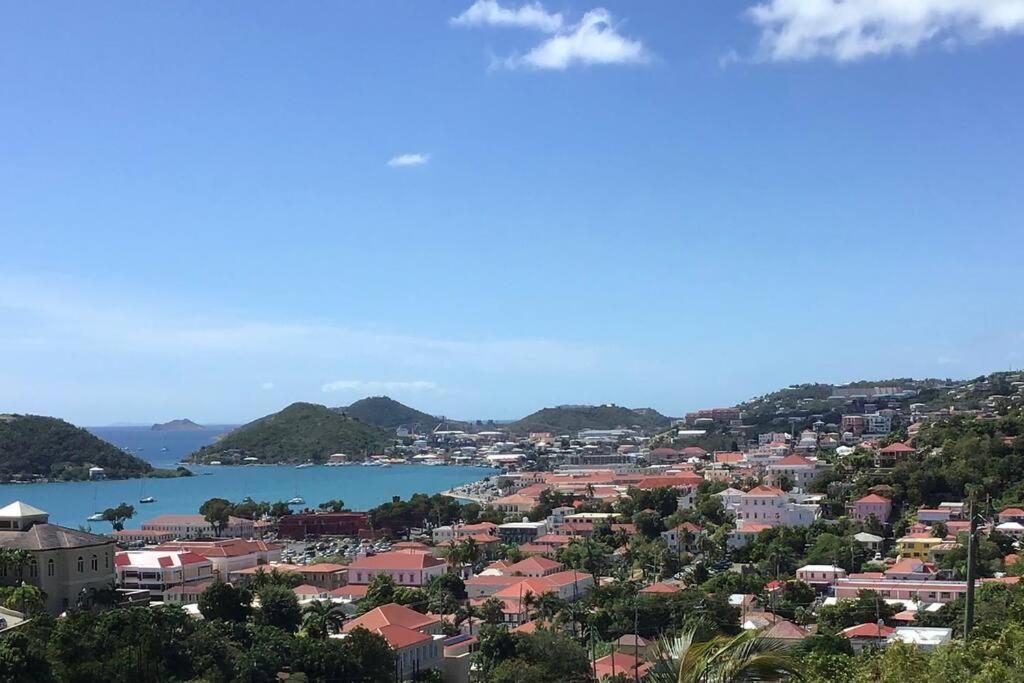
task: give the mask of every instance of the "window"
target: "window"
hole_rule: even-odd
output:
[[[47,559],[47,576],[52,577],[55,575],[55,563],[53,559]]]
[[[84,559],[81,555],[77,559],[77,570],[80,574],[84,572]]]
[[[30,573],[30,577],[38,577],[38,567],[37,562],[33,559],[29,565]]]
[[[104,557],[105,561],[105,568],[108,569],[110,568],[110,555],[109,553],[105,553]]]
[[[91,557],[91,563],[90,563],[92,572],[93,571],[97,571],[98,569],[98,559],[97,555],[93,554]]]

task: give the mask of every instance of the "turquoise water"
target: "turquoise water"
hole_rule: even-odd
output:
[[[310,508],[329,499],[341,499],[351,509],[365,509],[389,500],[394,496],[406,497],[418,492],[431,494],[490,476],[495,470],[475,467],[396,465],[388,468],[352,466],[296,468],[292,466],[212,467],[192,467],[198,476],[186,478],[0,485],[0,507],[16,499],[50,512],[52,522],[74,528],[91,525],[85,519],[94,512],[126,502],[135,506],[137,515],[126,524],[126,528],[137,528],[147,519],[162,514],[193,514],[210,497],[221,497],[237,501],[249,495],[256,500],[277,501],[302,496]],[[213,436],[202,432],[158,433],[142,428],[98,428],[90,430],[118,446],[134,449],[136,454],[158,466],[169,467],[199,446],[212,441]],[[109,531],[107,523],[91,523],[94,532]],[[157,501],[150,504],[138,504],[142,496],[153,496]]]

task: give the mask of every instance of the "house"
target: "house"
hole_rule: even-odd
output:
[[[882,524],[887,523],[891,514],[892,505],[891,500],[875,494],[870,494],[857,500],[852,503],[852,516],[859,521],[863,522],[867,521],[873,514]]]
[[[904,558],[925,559],[929,559],[932,550],[944,541],[942,539],[932,536],[926,532],[909,534],[896,540],[896,544],[899,551],[900,556]]]
[[[427,553],[409,550],[399,550],[358,558],[347,566],[349,583],[358,584],[369,584],[376,574],[389,574],[398,586],[422,587],[428,585],[433,578],[447,572],[446,562]]]
[[[674,528],[661,533],[662,538],[664,538],[669,548],[672,552],[679,553],[684,552],[695,555],[701,552],[700,545],[701,538],[705,535],[702,529],[698,526],[689,522],[684,522]]]
[[[952,640],[952,629],[947,627],[921,627],[897,626],[888,638],[888,642],[900,641],[912,645],[921,650],[930,651]]]
[[[996,525],[995,530],[1008,536],[1018,539],[1024,538],[1024,524],[1017,521],[1007,521]]]
[[[895,632],[894,628],[879,624],[867,623],[857,625],[841,630],[841,634],[849,639],[852,647],[855,652],[859,652],[868,647],[882,647]]]
[[[680,591],[681,587],[675,584],[663,582],[658,582],[642,588],[638,591],[640,594],[654,596],[675,594]]]
[[[642,659],[646,659],[649,654],[653,653],[655,643],[638,635],[632,634],[625,634],[616,640],[614,644],[615,651]]]
[[[174,534],[175,538],[184,539],[211,538],[218,535],[210,522],[202,515],[169,515],[157,516],[141,524],[141,529],[145,531],[156,531]],[[242,538],[252,538],[254,533],[254,524],[252,520],[231,516],[225,529],[220,532],[219,537]]]
[[[770,464],[766,468],[767,478],[770,483],[776,486],[780,486],[784,480],[789,482],[794,490],[804,491],[820,472],[825,469],[825,464],[815,459],[796,454],[792,454]]]
[[[790,621],[784,619],[780,619],[765,629],[762,635],[768,638],[790,642],[797,642],[801,641],[809,635],[808,631]]]
[[[399,680],[409,680],[428,670],[442,668],[443,640],[441,619],[435,615],[423,615],[406,607],[391,603],[376,608],[344,624],[341,635],[331,637],[345,637],[358,627],[382,636],[395,652],[395,677]]]
[[[846,570],[841,567],[833,565],[817,565],[811,564],[798,568],[795,575],[797,579],[812,586],[821,587],[833,584],[839,578],[845,578],[847,574]]]
[[[749,522],[774,526],[809,526],[819,514],[819,506],[811,504],[796,503],[794,497],[778,488],[770,486],[757,486],[741,496],[738,506],[735,510],[736,518],[742,522]]]
[[[543,577],[560,571],[565,567],[561,563],[547,558],[534,556],[525,559],[513,564],[507,569],[507,573],[514,576],[535,577]]]
[[[869,550],[877,552],[881,550],[881,546],[884,539],[880,536],[875,535],[867,532],[860,532],[854,535],[854,540]]]
[[[883,572],[885,579],[907,581],[925,581],[935,579],[937,575],[936,570],[934,566],[919,559],[910,557],[901,559]]]
[[[632,655],[616,651],[610,654],[595,660],[593,664],[594,677],[599,681],[624,675],[628,680],[640,680],[646,677],[651,665]]]
[[[898,462],[906,459],[916,453],[916,449],[901,442],[897,442],[882,448],[875,452],[874,458],[876,467],[892,467]]]
[[[1024,509],[1016,507],[1012,507],[1002,510],[998,515],[998,520],[1000,523],[1013,522],[1024,523]]]
[[[520,494],[513,494],[492,500],[489,504],[489,506],[502,513],[509,515],[525,515],[531,512],[538,502],[537,498]]]
[[[109,538],[49,523],[49,513],[20,501],[16,501],[0,509],[0,547],[28,551],[28,563],[0,569],[0,586],[15,586],[24,583],[38,587],[46,596],[45,608],[48,613],[55,616],[76,605],[82,597],[110,587],[115,582],[114,555],[116,550],[114,541]]]
[[[542,521],[536,522],[524,521],[502,524],[497,527],[497,534],[503,543],[518,545],[525,543],[531,543],[537,538],[546,534],[548,530],[546,521]]]
[[[163,599],[168,589],[188,584],[211,583],[214,578],[212,561],[191,551],[134,550],[117,553],[114,559],[118,586],[123,588],[149,590],[151,594]]]

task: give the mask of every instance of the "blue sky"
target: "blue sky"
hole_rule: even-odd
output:
[[[428,411],[459,417],[514,418],[548,404],[602,402],[654,407],[673,415],[702,406],[729,404],[793,382],[912,376],[962,377],[1024,364],[1024,123],[1024,0],[919,0],[913,3],[811,0],[514,3],[461,1],[409,3],[6,3],[0,13],[0,352],[0,410],[58,415],[83,425],[189,417],[214,422],[245,421],[300,399],[340,406],[367,394],[386,393]]]

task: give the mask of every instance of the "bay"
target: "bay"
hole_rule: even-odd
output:
[[[433,494],[492,475],[496,470],[477,467],[451,466],[399,465],[389,467],[330,467],[320,466],[298,469],[292,465],[235,467],[215,466],[189,466],[197,476],[180,478],[15,484],[0,485],[0,507],[18,499],[50,513],[51,522],[74,528],[85,525],[97,532],[109,531],[109,524],[86,522],[89,515],[124,502],[136,506],[136,516],[125,524],[126,528],[137,528],[147,519],[163,514],[195,514],[202,503],[212,497],[221,497],[236,501],[248,496],[258,501],[287,500],[297,495],[305,498],[308,508],[331,499],[342,499],[350,509],[364,510],[398,496],[405,498],[417,492]],[[153,432],[147,427],[96,427],[90,431],[150,462],[157,467],[172,467],[197,448],[211,442],[230,427],[191,432]],[[140,504],[139,499],[145,496],[155,497],[155,503]]]

